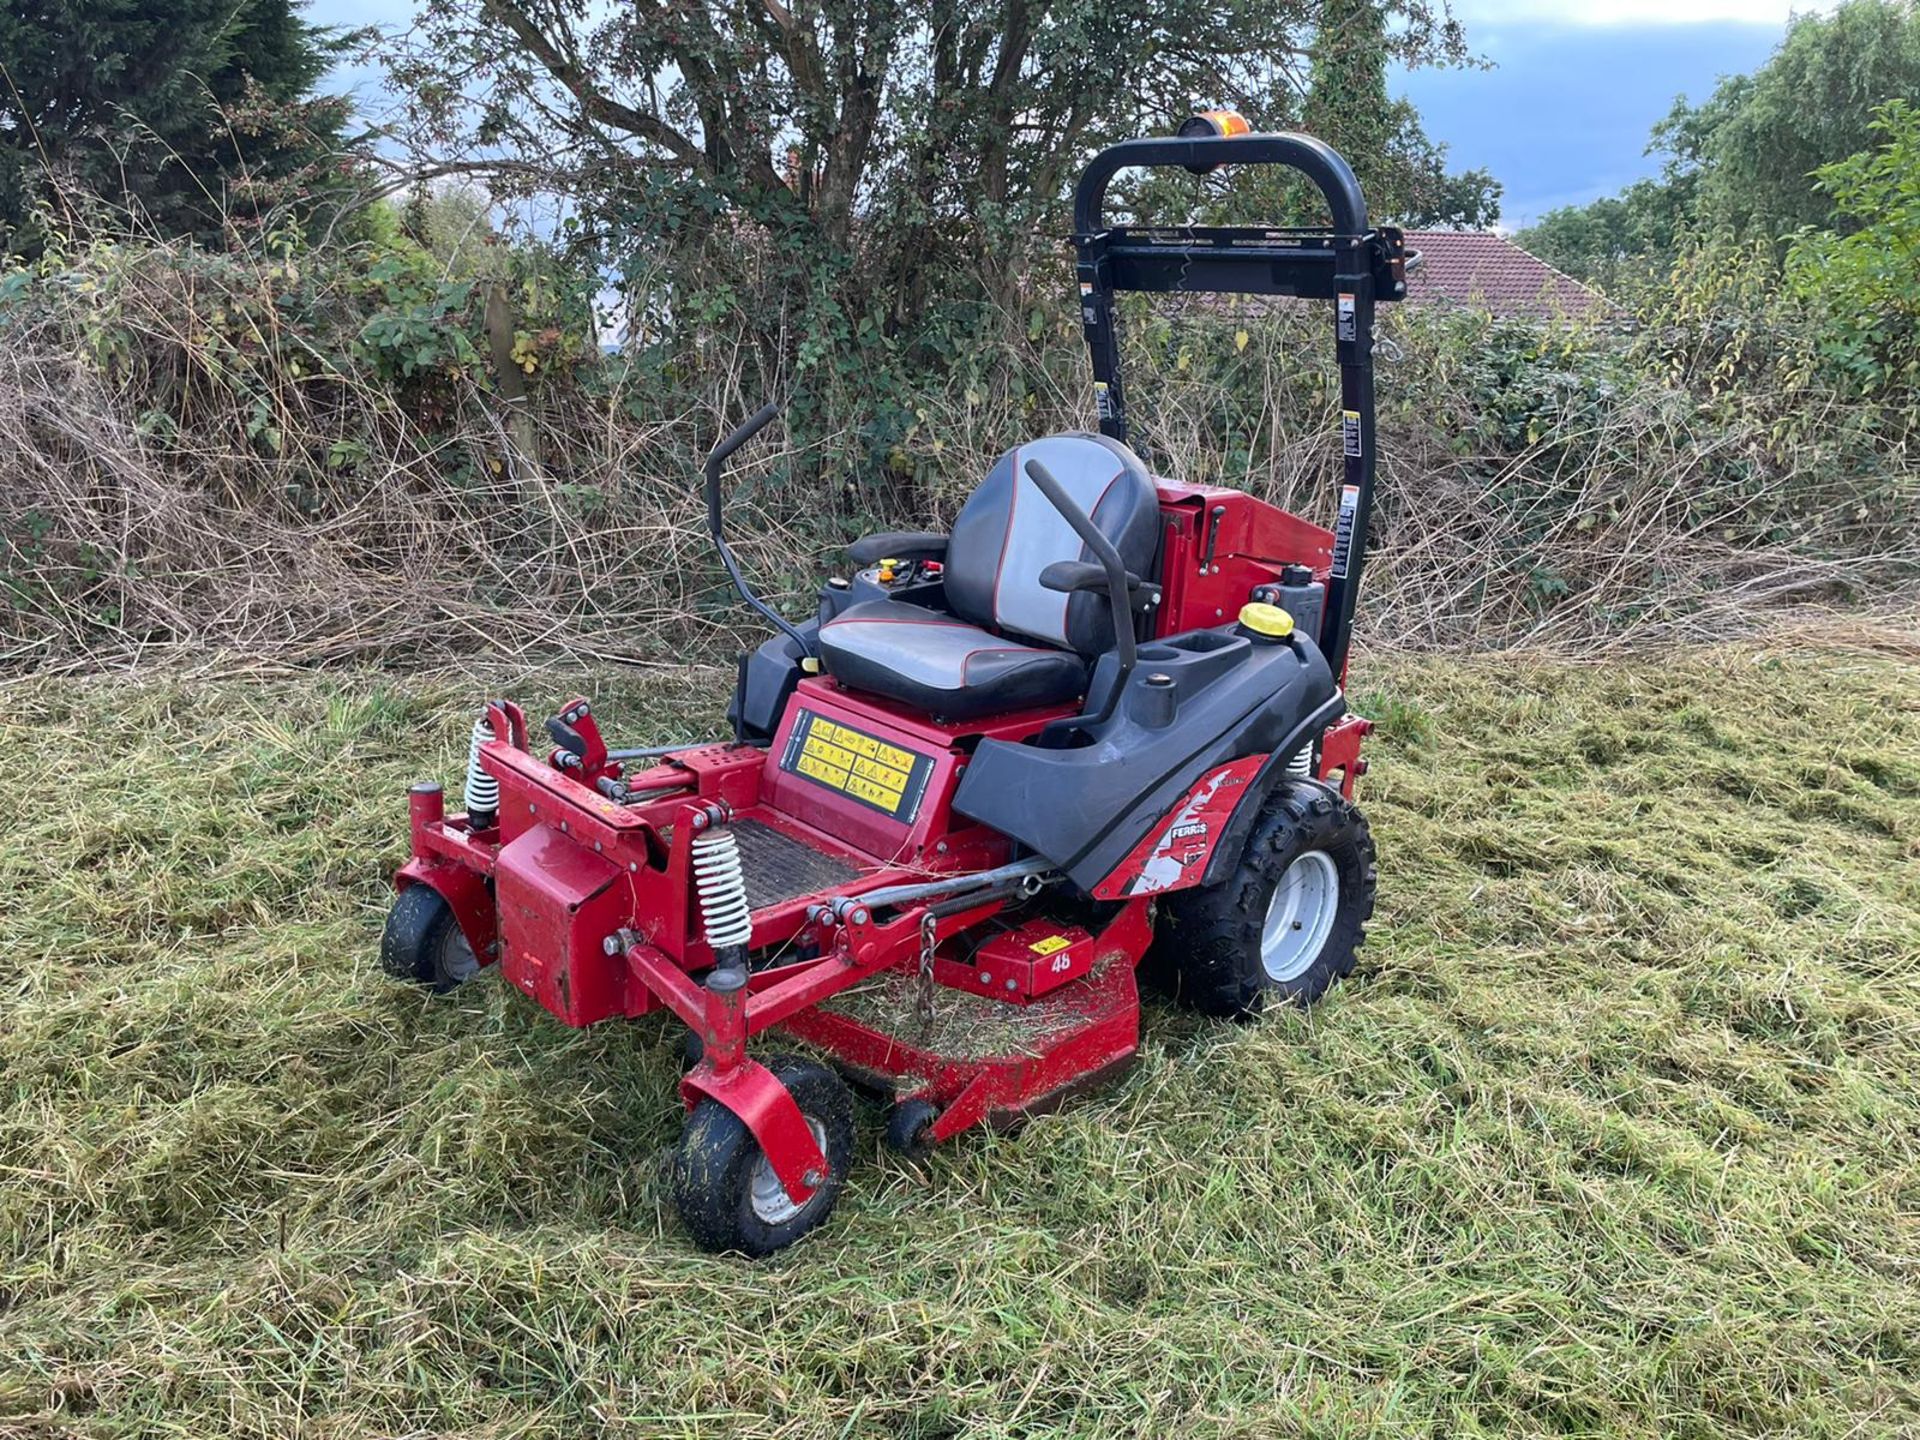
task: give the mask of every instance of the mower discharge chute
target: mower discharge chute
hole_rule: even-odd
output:
[[[1012,1124],[1132,1058],[1140,1029],[1136,968],[1207,1013],[1244,1018],[1273,1003],[1310,1003],[1350,970],[1374,901],[1374,845],[1351,799],[1368,722],[1347,712],[1342,689],[1373,488],[1372,312],[1405,292],[1401,235],[1369,226],[1358,184],[1337,153],[1304,135],[1233,133],[1124,143],[1097,156],[1075,194],[1079,286],[1098,399],[1099,434],[1055,434],[1015,448],[983,477],[949,533],[882,534],[851,547],[857,573],[824,586],[815,618],[795,625],[752,595],[724,539],[721,466],[777,413],[768,405],[715,448],[706,468],[709,525],[728,575],[779,632],[742,660],[729,740],[668,751],[610,751],[587,700],[569,702],[536,745],[520,707],[496,700],[475,727],[463,813],[447,814],[438,785],[411,792],[412,860],[401,870],[381,954],[389,972],[445,990],[487,965],[570,1026],[670,1009],[693,1031],[672,1197],[700,1246],[764,1255],[822,1223],[844,1183],[854,1148],[848,1077],[891,1098],[888,1142],[914,1155],[977,1124]],[[1233,490],[1153,477],[1130,450],[1112,298],[1123,290],[1282,294],[1332,302],[1341,374],[1344,481],[1331,531]],[[1108,226],[1102,214],[1107,181],[1127,166],[1291,165],[1319,186],[1334,222],[1327,230]],[[834,1063],[748,1050],[750,1039],[776,1028]]]

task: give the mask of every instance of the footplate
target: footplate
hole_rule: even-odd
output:
[[[825,893],[842,887],[858,876],[853,866],[758,821],[744,818],[733,821],[729,827],[738,843],[746,879],[748,908],[755,911],[801,896]]]

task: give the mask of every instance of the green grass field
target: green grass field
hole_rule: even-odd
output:
[[[661,1174],[679,1127],[674,1035],[660,1019],[572,1034],[488,979],[437,1002],[386,981],[375,963],[386,873],[404,853],[404,783],[427,773],[451,781],[474,699],[500,677],[20,681],[0,695],[0,1434],[53,1435],[819,1437],[1920,1434],[1920,679],[1910,662],[1782,644],[1577,668],[1499,658],[1367,661],[1360,700],[1384,722],[1362,797],[1381,847],[1381,908],[1359,972],[1318,1011],[1235,1028],[1151,1006],[1140,1063],[1116,1085],[1011,1139],[971,1135],[918,1167],[882,1152],[870,1110],[849,1192],[823,1233],[767,1264],[703,1258],[676,1232]],[[605,680],[602,710],[623,740],[678,739],[716,723],[721,678],[695,670]],[[552,674],[512,682],[528,704],[553,705],[587,680]]]

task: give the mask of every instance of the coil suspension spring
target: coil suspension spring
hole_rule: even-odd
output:
[[[497,779],[481,767],[481,749],[484,743],[493,738],[493,728],[485,713],[473,725],[468,755],[464,795],[465,806],[471,827],[477,830],[490,828],[497,815],[499,804],[499,785]]]
[[[691,850],[696,893],[705,927],[705,938],[718,956],[735,949],[743,952],[752,933],[744,872],[737,839],[725,825],[712,827],[693,839]]]

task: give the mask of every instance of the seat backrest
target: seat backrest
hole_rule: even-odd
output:
[[[1112,543],[1130,572],[1150,581],[1161,529],[1157,490],[1144,464],[1122,443],[1100,435],[1069,432],[1020,445],[1000,458],[964,506],[954,524],[946,558],[945,593],[954,613],[973,623],[1068,648],[1090,657],[1114,646],[1110,601],[1104,592],[1067,595],[1042,588],[1038,576],[1050,562],[1092,559],[1081,539],[1025,473],[1026,462],[1037,457]]]

